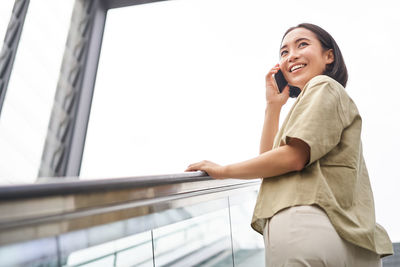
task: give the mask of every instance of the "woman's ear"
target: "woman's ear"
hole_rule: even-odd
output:
[[[333,49],[330,49],[324,52],[326,60],[326,64],[330,64],[334,62],[334,56]]]

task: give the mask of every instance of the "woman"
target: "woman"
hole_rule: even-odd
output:
[[[266,266],[381,266],[381,257],[393,254],[392,244],[385,230],[375,222],[374,203],[367,170],[363,158],[361,140],[361,118],[354,103],[344,90],[347,80],[347,70],[339,48],[330,34],[316,25],[304,23],[288,30],[283,36],[280,52],[280,63],[271,69],[266,76],[266,96],[267,104],[259,156],[243,162],[222,166],[209,161],[204,161],[189,165],[186,171],[203,170],[215,179],[234,178],[246,179],[263,177],[251,225],[257,231],[263,234],[266,247]],[[301,92],[278,132],[281,107],[287,102],[289,95],[289,86],[280,94],[273,76],[281,70],[288,83],[301,89]]]

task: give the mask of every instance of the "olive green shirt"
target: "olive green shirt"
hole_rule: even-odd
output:
[[[290,110],[281,128],[275,137],[273,149],[286,144],[289,138],[299,138],[310,146],[310,160],[303,170],[263,179],[258,196],[251,225],[256,231],[262,234],[266,220],[282,209],[298,205],[310,205],[315,204],[324,209],[337,232],[342,238],[356,245],[372,251],[382,256],[393,254],[392,244],[384,228],[375,222],[374,202],[368,174],[363,156],[361,140],[361,129],[362,121],[356,106],[341,84],[326,75],[320,75],[311,79],[306,85]]]

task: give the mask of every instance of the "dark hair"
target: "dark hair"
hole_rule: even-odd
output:
[[[300,28],[304,28],[311,31],[316,35],[322,46],[325,51],[331,49],[333,50],[334,56],[334,62],[327,65],[325,70],[323,74],[328,76],[334,79],[345,87],[348,79],[348,74],[346,66],[341,52],[336,42],[330,34],[326,31],[320,27],[316,25],[308,23],[302,23],[294,27],[289,28],[285,33],[283,37],[281,43],[285,36],[290,32],[295,29]]]

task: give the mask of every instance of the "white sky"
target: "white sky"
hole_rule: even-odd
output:
[[[265,105],[264,75],[278,60],[278,51],[281,38],[286,29],[302,22],[310,22],[321,26],[331,33],[341,48],[349,71],[347,90],[356,103],[363,118],[363,135],[364,153],[375,198],[377,221],[385,227],[394,242],[400,241],[400,216],[398,210],[400,175],[397,169],[399,142],[400,85],[392,80],[397,74],[397,66],[400,56],[396,49],[400,41],[398,31],[400,24],[398,1],[318,1],[204,0],[175,0],[109,11],[108,15],[81,174],[82,179],[182,172],[189,163],[204,159],[213,160],[223,165],[257,155]],[[13,74],[6,100],[13,102],[12,107],[4,106],[0,126],[0,148],[7,145],[9,149],[0,151],[0,159],[9,166],[0,168],[0,178],[9,182],[10,177],[24,177],[23,182],[32,181],[36,175],[55,88],[67,29],[73,2],[50,6],[52,1],[46,0],[46,7],[33,0],[28,17],[23,34],[20,49],[28,49],[18,53]],[[42,57],[30,54],[28,47],[46,39],[54,52],[43,62],[40,75],[29,74],[32,64]],[[46,25],[46,12],[39,12],[40,8],[53,8],[53,16],[58,16],[63,29],[57,33],[56,26]],[[2,3],[0,7],[0,36],[4,36],[4,23],[8,24]],[[48,30],[52,35],[38,35],[35,23],[39,23],[41,32]],[[22,143],[37,144],[25,154]],[[41,126],[28,127],[23,123],[38,120]],[[14,147],[19,145],[25,159],[19,159]],[[293,102],[291,100],[285,107],[281,121]],[[29,167],[19,169],[22,161]],[[26,86],[33,90],[22,91]],[[11,161],[9,154],[15,154]]]

